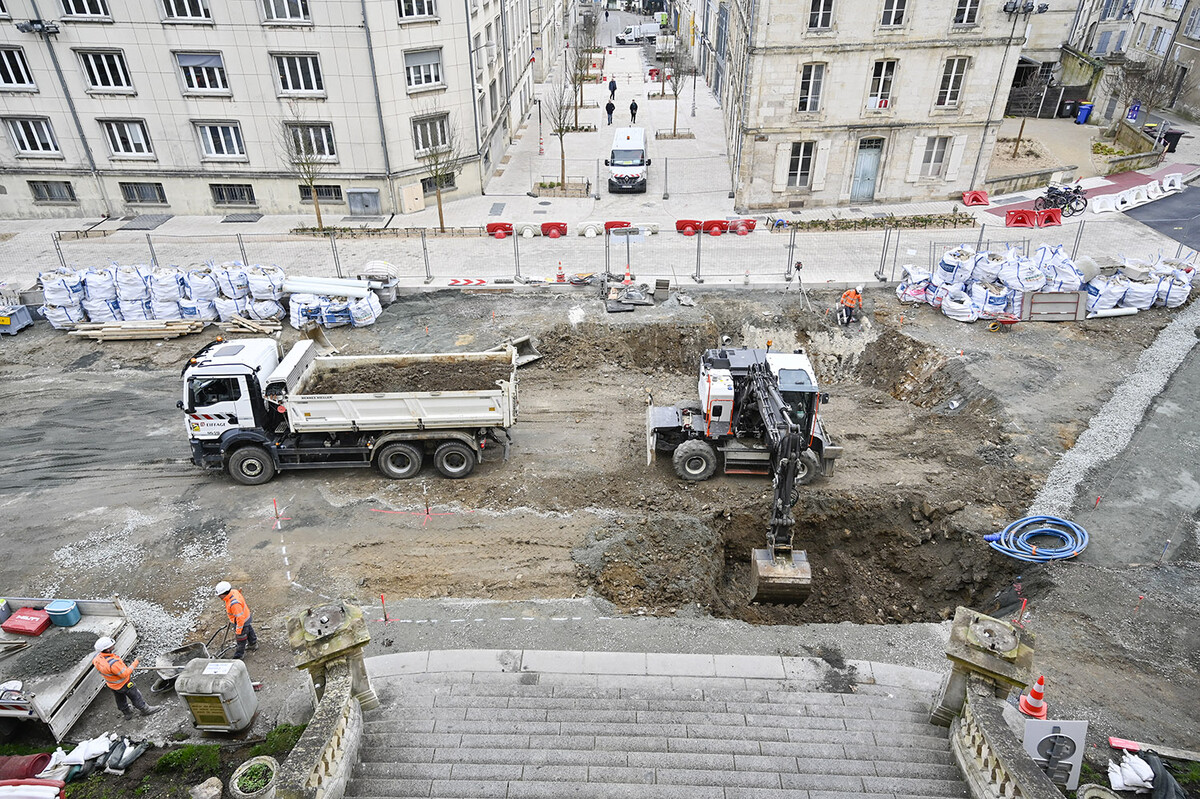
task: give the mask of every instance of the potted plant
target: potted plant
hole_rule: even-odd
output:
[[[229,793],[236,799],[272,799],[275,795],[275,787],[278,770],[278,762],[270,756],[258,756],[245,761],[234,772],[229,781]]]

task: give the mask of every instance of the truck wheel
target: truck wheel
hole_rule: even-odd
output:
[[[807,450],[800,457],[797,466],[796,486],[806,485],[814,481],[819,473],[819,463],[816,455],[811,450]],[[794,498],[792,504],[795,504],[796,500]]]
[[[246,446],[235,451],[228,461],[227,470],[231,477],[237,482],[244,485],[260,485],[269,481],[275,476],[276,470],[273,461],[268,453],[258,446]]]
[[[690,439],[680,444],[676,449],[672,458],[674,469],[679,478],[690,481],[701,481],[709,478],[714,474],[717,466],[717,456],[712,446],[708,442],[697,439]]]
[[[434,454],[434,465],[443,476],[452,479],[460,479],[466,477],[473,471],[476,462],[475,453],[471,448],[459,441],[448,441],[438,446]]]
[[[423,461],[423,452],[418,447],[404,443],[391,443],[384,446],[376,455],[376,465],[380,472],[387,477],[396,480],[410,479],[420,471]]]

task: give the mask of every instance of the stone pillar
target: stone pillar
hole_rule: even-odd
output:
[[[1030,682],[1035,641],[1034,634],[1004,621],[959,606],[956,611],[945,653],[953,668],[944,679],[931,714],[931,723],[948,726],[956,715],[960,715],[965,702],[968,681],[973,675],[991,686],[995,696],[1004,701],[1013,689],[1023,690]]]
[[[341,658],[346,659],[351,677],[351,690],[365,711],[379,706],[379,700],[370,684],[364,661],[363,651],[370,638],[362,608],[340,601],[335,601],[325,605],[313,607],[287,620],[289,643],[292,649],[296,668],[308,670],[318,697],[323,694],[326,664]]]

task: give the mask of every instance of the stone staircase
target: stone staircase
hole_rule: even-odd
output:
[[[706,799],[856,799],[964,797],[968,793],[950,752],[946,729],[928,724],[929,705],[940,675],[908,668],[865,662],[832,663],[803,658],[470,650],[381,656],[366,661],[383,706],[365,715],[359,757],[345,796],[370,798],[439,797]]]

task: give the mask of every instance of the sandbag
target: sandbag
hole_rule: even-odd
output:
[[[1129,280],[1124,294],[1118,303],[1119,307],[1130,308],[1136,308],[1140,310],[1146,310],[1152,307],[1158,295],[1158,279],[1153,280]]]
[[[70,765],[79,765],[108,751],[112,744],[114,737],[110,732],[94,738],[83,741],[61,760],[62,763]]]
[[[150,300],[161,303],[177,303],[183,296],[184,285],[183,276],[175,267],[156,269],[150,276]]]
[[[938,286],[956,284],[961,284],[971,277],[973,268],[974,251],[965,245],[945,252],[935,268],[931,277],[933,284]]]
[[[1046,283],[1046,276],[1035,264],[1030,258],[1016,257],[1005,262],[1000,269],[999,278],[1000,282],[1011,289],[1019,289],[1023,291],[1037,291],[1043,288]]]
[[[1158,307],[1177,308],[1186,302],[1190,294],[1191,282],[1183,277],[1178,272],[1167,276],[1160,277],[1158,281],[1155,303]]]
[[[1116,307],[1124,295],[1129,280],[1121,275],[1116,275],[1111,278],[1099,275],[1086,284],[1088,295],[1088,311],[1092,312],[1111,309]]]
[[[38,312],[56,329],[71,329],[77,324],[87,322],[87,316],[81,305],[68,305],[62,306],[47,304],[38,308]]]
[[[222,322],[231,322],[234,316],[245,316],[246,313],[247,301],[245,297],[235,298],[220,295],[213,300],[218,316]]]
[[[242,299],[249,295],[249,284],[244,265],[236,262],[231,262],[222,265],[220,268],[213,270],[221,294],[230,299]]]
[[[977,280],[988,282],[996,282],[1004,265],[1010,260],[1010,254],[1006,254],[984,251],[975,255],[972,267],[972,277]]]
[[[47,307],[61,307],[78,306],[85,297],[85,287],[80,275],[74,270],[60,268],[51,272],[39,273],[39,279],[44,297],[44,301]]]
[[[84,286],[86,299],[94,300],[117,300],[117,292],[114,269],[110,268],[90,268],[82,273],[81,278]]]
[[[162,302],[151,300],[151,312],[154,319],[167,321],[174,320],[179,320],[183,318],[179,302]]]
[[[0,780],[20,780],[32,778],[46,768],[51,763],[52,757],[48,752],[30,755],[14,756],[0,756]]]
[[[305,325],[315,321],[319,322],[321,310],[321,300],[317,295],[299,293],[290,295],[289,302],[289,322],[294,329],[302,329]]]
[[[146,300],[150,298],[149,284],[150,272],[146,267],[139,265],[118,266],[115,271],[115,279],[118,297],[121,301]]]
[[[179,302],[180,313],[182,319],[209,322],[218,320],[219,316],[214,303],[210,301],[189,299],[185,298]]]
[[[186,297],[191,300],[212,302],[217,297],[219,290],[217,279],[208,267],[188,271],[184,277]]]
[[[368,293],[366,297],[351,302],[349,307],[351,318],[351,326],[356,327],[361,327],[373,324],[382,312],[382,306],[374,291]]]
[[[253,265],[245,270],[250,295],[256,300],[279,300],[283,295],[284,272],[276,266]]]
[[[118,321],[123,321],[124,317],[120,309],[120,302],[115,297],[111,299],[83,299],[82,306],[84,311],[90,321],[98,323]]]
[[[262,321],[273,320],[279,320],[284,317],[285,312],[281,304],[274,300],[262,300],[256,301],[248,302],[246,309],[250,319]]]
[[[124,320],[129,321],[140,321],[151,320],[155,319],[150,299],[143,299],[141,300],[121,300],[121,309]]]

